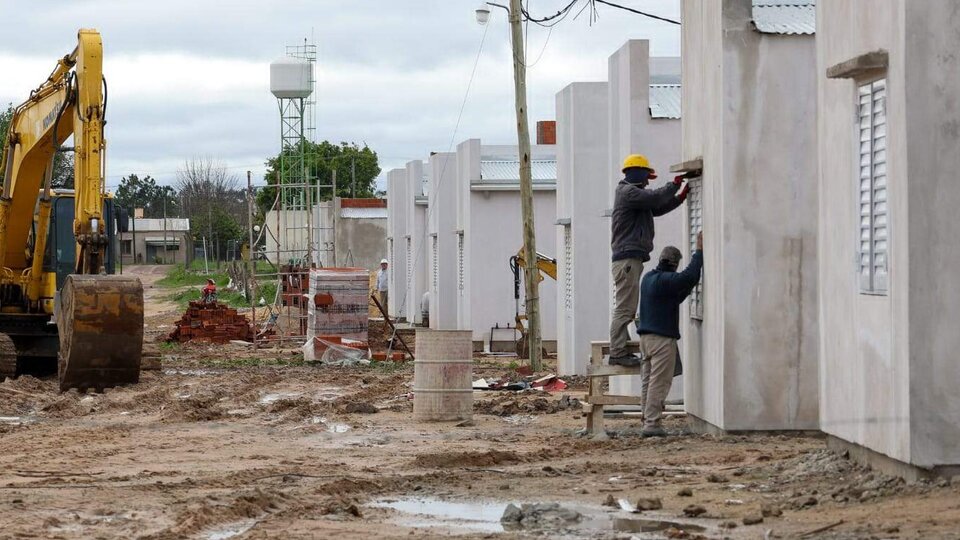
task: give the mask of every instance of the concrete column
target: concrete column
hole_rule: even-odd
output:
[[[387,173],[388,183],[388,254],[386,258],[390,261],[389,288],[389,310],[391,317],[402,317],[406,315],[400,309],[400,302],[406,292],[406,262],[407,208],[405,204],[407,191],[406,173],[405,169],[393,169]]]
[[[609,183],[605,175],[608,157],[608,85],[604,82],[572,83],[558,93],[556,99],[557,133],[557,257],[558,262],[557,295],[557,332],[558,372],[562,375],[585,375],[590,353],[590,341],[608,339],[610,313],[608,284],[609,236],[609,220],[603,217],[608,205]]]
[[[426,274],[428,254],[424,248],[426,239],[425,206],[416,204],[417,198],[423,195],[422,189],[424,176],[423,161],[415,160],[407,163],[406,168],[406,182],[407,194],[404,203],[407,216],[407,232],[404,246],[407,267],[405,278],[407,290],[407,296],[403,305],[405,316],[409,322],[418,324],[421,320],[420,305],[421,298],[426,289]]]
[[[455,153],[438,153],[431,156],[428,165],[431,171],[430,177],[429,200],[430,215],[428,246],[430,253],[430,266],[428,270],[431,295],[430,328],[437,330],[450,330],[457,329],[457,309],[459,298],[457,287],[457,248],[456,227],[457,211],[456,198],[457,166]]]

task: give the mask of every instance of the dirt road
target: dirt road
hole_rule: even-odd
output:
[[[321,368],[305,365],[291,351],[258,352],[244,346],[189,345],[163,348],[164,371],[145,373],[139,384],[98,394],[57,393],[55,381],[25,377],[0,383],[0,537],[35,538],[396,538],[454,536],[465,538],[723,538],[797,537],[816,530],[807,538],[959,538],[960,485],[906,484],[858,467],[827,451],[819,438],[775,436],[724,437],[678,436],[651,441],[637,438],[633,420],[609,420],[616,438],[601,443],[577,435],[584,424],[578,409],[559,406],[560,395],[478,393],[474,424],[461,426],[412,422],[412,367]],[[499,519],[508,503],[557,503],[572,512],[540,507],[544,519],[504,529]],[[148,325],[171,324],[177,313],[161,309],[148,317]],[[507,373],[506,366],[485,358],[477,370],[486,375]],[[636,513],[628,511],[642,498],[658,499],[662,508]]]

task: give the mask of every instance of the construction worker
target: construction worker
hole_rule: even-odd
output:
[[[380,301],[381,304],[385,313],[389,315],[388,302],[389,278],[388,269],[389,261],[385,258],[380,261],[380,268],[377,274],[377,281],[376,285]]]
[[[696,244],[696,249],[687,267],[681,272],[677,272],[683,254],[676,247],[668,246],[663,249],[656,268],[643,277],[641,284],[640,318],[637,327],[640,337],[640,351],[643,356],[641,373],[644,408],[644,425],[641,436],[652,437],[667,435],[661,425],[664,403],[671,387],[679,352],[677,341],[680,339],[679,324],[680,305],[700,282],[703,261],[702,248],[702,233],[698,233]]]
[[[683,183],[685,176],[676,176],[672,182],[653,190],[645,189],[651,179],[658,178],[645,155],[633,154],[626,157],[622,169],[624,177],[616,187],[611,226],[612,270],[615,292],[610,331],[610,364],[634,367],[640,365],[640,358],[628,352],[629,324],[635,320],[640,296],[640,280],[643,270],[643,264],[649,260],[654,238],[654,217],[663,215],[677,208],[686,198],[689,187]]]
[[[202,302],[206,304],[216,303],[216,294],[217,288],[215,282],[212,278],[208,278],[206,285],[202,289]]]

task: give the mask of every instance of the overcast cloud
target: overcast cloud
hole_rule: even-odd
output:
[[[384,171],[448,148],[484,29],[475,22],[474,10],[480,2],[472,0],[271,0],[67,0],[0,0],[0,17],[4,22],[0,40],[0,103],[19,103],[48,76],[57,58],[73,49],[78,27],[95,27],[104,35],[105,71],[110,91],[108,118],[108,184],[112,189],[125,174],[151,175],[163,183],[171,183],[182,161],[196,155],[218,158],[238,174],[252,169],[256,183],[262,183],[263,160],[279,151],[279,120],[276,102],[269,92],[269,63],[290,46],[311,37],[318,46],[317,139],[366,143],[379,153]],[[528,71],[530,121],[554,118],[554,95],[569,82],[606,80],[607,57],[627,39],[650,39],[653,56],[679,55],[679,27],[598,4],[599,20],[590,26],[586,11],[576,21],[572,16],[549,31],[530,25],[528,61],[535,64]],[[491,144],[515,144],[512,71],[506,13],[494,7],[475,79],[455,142],[476,136]],[[624,5],[678,19],[678,0],[620,0]],[[568,0],[528,0],[534,16],[555,13]]]

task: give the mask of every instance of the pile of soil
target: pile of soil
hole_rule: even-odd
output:
[[[416,457],[414,463],[417,467],[426,468],[482,467],[487,467],[496,465],[517,463],[522,461],[520,456],[516,452],[491,450],[486,452],[461,452],[426,454],[422,454]]]
[[[479,399],[474,402],[474,413],[498,416],[511,416],[519,414],[553,414],[567,410],[580,410],[580,404],[577,399],[563,396],[559,399],[551,399],[548,394],[514,393],[497,393],[489,399]]]

